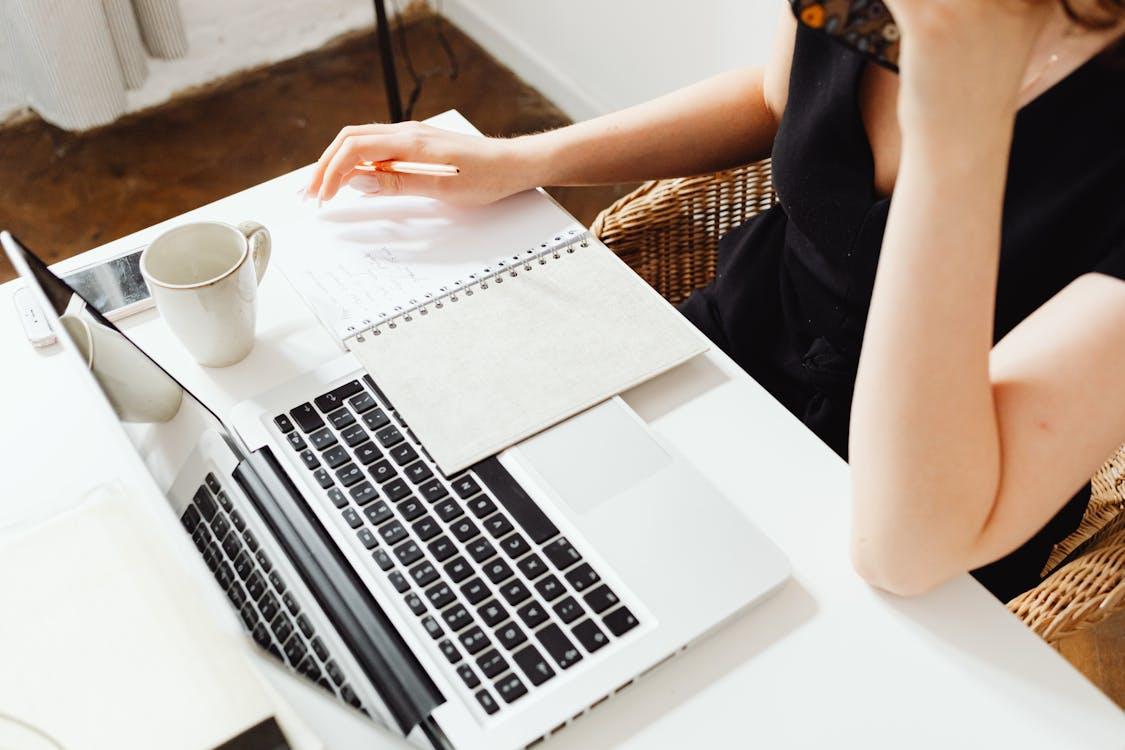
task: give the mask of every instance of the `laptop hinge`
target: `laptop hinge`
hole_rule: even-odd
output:
[[[373,597],[309,507],[301,493],[288,477],[269,447],[254,452],[235,469],[234,477],[262,516],[290,560],[382,698],[405,736],[426,720],[433,710],[445,700]]]

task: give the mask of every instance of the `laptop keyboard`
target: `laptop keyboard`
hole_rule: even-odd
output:
[[[326,644],[318,636],[315,628],[289,589],[289,582],[273,564],[238,510],[234,508],[214,474],[209,472],[181,516],[181,521],[218,582],[240,614],[246,629],[257,643],[276,657],[351,705],[367,713]]]
[[[348,382],[273,420],[329,502],[370,556],[372,566],[385,576],[431,639],[431,644],[487,714],[494,714],[621,637],[640,623],[589,563],[493,457],[451,478],[444,477],[402,418],[386,400],[369,376]]]

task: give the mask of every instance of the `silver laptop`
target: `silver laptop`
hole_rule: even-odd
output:
[[[523,747],[547,736],[783,584],[789,575],[785,557],[685,460],[657,438],[621,398],[612,399],[454,476],[444,476],[409,428],[410,415],[399,413],[352,356],[345,355],[236,407],[227,426],[188,392],[178,414],[168,423],[125,427],[254,642],[331,693],[422,744],[463,749]],[[56,333],[64,310],[128,338],[86,305],[34,255],[5,232],[0,240],[19,273],[34,287]]]

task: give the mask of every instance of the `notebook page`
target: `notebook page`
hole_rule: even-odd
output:
[[[411,319],[345,341],[446,473],[451,474],[706,351],[708,343],[692,326],[598,241],[589,238],[586,246],[548,258],[542,266],[533,261],[529,272],[517,265],[517,276],[458,297]]]

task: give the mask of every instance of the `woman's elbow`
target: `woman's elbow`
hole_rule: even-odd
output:
[[[902,544],[879,539],[853,536],[851,548],[851,562],[856,573],[871,586],[900,597],[914,597],[930,592],[952,578],[956,573],[917,552],[904,549]]]

